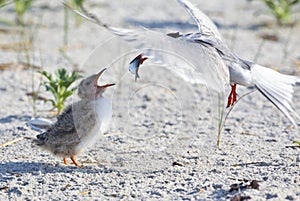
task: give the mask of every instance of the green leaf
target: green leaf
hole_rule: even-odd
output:
[[[299,0],[263,0],[263,1],[270,10],[272,14],[277,20],[279,24],[291,23],[292,17],[291,7],[296,4],[299,3]]]
[[[38,73],[40,73],[42,75],[50,81],[52,80],[52,75],[48,73],[45,71],[38,71]]]
[[[48,80],[44,82],[44,85],[46,89],[46,91],[48,91],[52,94],[53,98],[48,100],[52,103],[53,107],[57,109],[59,113],[64,107],[64,103],[68,97],[72,95],[74,90],[69,88],[76,80],[82,77],[78,72],[76,72],[68,73],[66,69],[62,68],[56,70],[54,74],[54,75],[49,73],[45,71],[38,72],[44,76]]]
[[[73,0],[73,2],[77,7],[81,7],[83,4],[84,0]]]
[[[73,91],[65,91],[65,93],[61,96],[65,99],[73,94]]]
[[[14,0],[15,6],[15,10],[19,18],[22,18],[25,13],[30,7],[32,3],[32,0]]]
[[[0,8],[6,5],[7,0],[0,0]]]
[[[51,103],[54,108],[56,104],[54,100],[52,99],[47,99],[46,102],[51,102]]]

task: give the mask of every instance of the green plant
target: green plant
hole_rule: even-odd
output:
[[[291,24],[292,22],[292,9],[291,11],[292,6],[296,5],[300,0],[262,0],[267,7],[268,7],[272,14],[276,19],[278,24],[282,25],[285,24]],[[253,0],[249,0],[247,1],[251,1]]]
[[[51,102],[53,107],[57,109],[57,112],[59,115],[64,108],[66,99],[73,94],[74,90],[75,89],[70,89],[71,84],[81,77],[81,75],[77,72],[67,73],[67,70],[63,68],[59,69],[55,72],[55,76],[45,71],[38,72],[44,76],[48,80],[44,82],[44,86],[46,87],[46,91],[48,91],[52,93],[53,97],[52,99],[48,99],[46,100]]]
[[[74,7],[76,9],[81,9],[83,8],[83,4],[85,0],[72,0],[71,3],[72,7]],[[78,15],[75,15],[76,24],[77,26],[81,23],[82,19],[82,17]]]
[[[5,6],[6,4],[6,0],[0,0],[0,8]]]
[[[66,48],[68,44],[68,38],[69,22],[69,12],[70,12],[68,8],[66,7],[64,7],[64,41],[63,39],[64,44],[64,48]],[[77,10],[78,8],[80,9],[82,8],[84,0],[70,0],[71,7],[75,7]],[[76,25],[79,25],[82,19],[80,16],[76,15],[75,17],[76,23]]]
[[[225,111],[224,106],[224,102],[222,102],[223,99],[221,95],[219,93],[218,96],[218,133],[217,144],[218,148],[220,146],[221,138],[221,134],[227,119],[228,119],[229,115],[240,100],[246,96],[254,92],[255,91],[251,91],[243,95],[239,98],[237,100],[234,105],[229,108],[228,108],[227,112]]]
[[[32,52],[34,52],[35,48],[35,40],[37,37],[40,27],[42,23],[42,17],[40,17],[40,22],[35,24],[36,23],[29,23],[29,24],[25,26],[25,23],[21,24],[20,35],[20,37],[18,43],[19,48],[18,53],[18,62],[24,66],[26,68],[30,69],[31,71],[31,84],[32,98],[33,116],[36,116],[37,112],[36,103],[38,99],[39,95],[40,87],[41,83],[36,90],[36,78],[35,76],[36,72],[36,67],[32,62]],[[25,56],[25,58],[22,57]]]
[[[17,23],[22,24],[24,24],[24,15],[28,9],[29,9],[32,4],[32,0],[14,0],[15,7],[15,11],[17,15]]]
[[[291,7],[296,4],[299,3],[299,0],[263,0],[264,2],[271,11],[272,13],[276,18],[278,23],[281,24],[288,24],[292,22],[292,14]]]
[[[260,0],[263,1],[266,6],[268,7],[272,14],[276,19],[278,24],[282,25],[285,24],[292,24],[292,7],[300,2],[300,0]],[[249,1],[254,1],[252,0],[246,0]]]
[[[18,62],[26,68],[30,69],[31,71],[31,86],[32,96],[33,116],[36,116],[36,102],[39,96],[38,94],[40,86],[39,85],[37,91],[34,90],[36,90],[35,79],[35,71],[36,71],[35,67],[32,63],[31,54],[34,49],[34,42],[36,37],[37,37],[40,26],[42,23],[41,21],[35,25],[33,24],[35,23],[29,23],[27,24],[24,19],[24,15],[26,12],[30,7],[32,3],[32,0],[14,0],[15,10],[17,18],[16,19],[18,25],[19,25],[20,29],[19,36],[17,54],[18,52]],[[40,20],[43,18],[39,18]]]

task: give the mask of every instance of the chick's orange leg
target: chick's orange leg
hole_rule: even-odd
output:
[[[228,97],[227,107],[233,106],[234,104],[237,100],[236,88],[236,84],[232,84],[234,85],[231,85],[231,91]]]
[[[65,156],[63,159],[64,164],[67,165],[67,160]]]
[[[74,156],[71,156],[70,158],[75,166],[80,167],[82,166],[78,164],[75,159]]]

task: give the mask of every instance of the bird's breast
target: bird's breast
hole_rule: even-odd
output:
[[[247,86],[251,86],[252,84],[252,80],[251,71],[247,69],[242,68],[239,64],[235,63],[231,63],[227,64],[229,68],[230,76],[230,81],[236,83],[240,85]]]
[[[96,119],[95,124],[91,127],[87,128],[88,132],[85,136],[81,138],[81,142],[77,148],[78,150],[87,149],[91,148],[94,144],[96,142],[102,137],[104,132],[108,129],[112,116],[112,106],[110,100],[103,97],[100,97],[93,102],[94,106],[93,108],[96,115]]]
[[[112,107],[111,102],[110,100],[103,97],[101,97],[96,100],[95,101],[95,111],[97,115],[97,123],[99,126],[100,132],[102,133],[106,131],[107,130],[112,117]]]

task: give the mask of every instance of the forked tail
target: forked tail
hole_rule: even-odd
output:
[[[294,89],[293,87],[298,83],[300,83],[300,78],[293,76],[289,75],[285,75],[268,68],[256,64],[251,67],[252,78],[253,76],[253,82],[258,90],[276,106],[280,111],[284,113],[295,126],[297,125],[295,119],[300,119],[298,114],[294,110],[291,105],[292,105],[292,101],[293,97]]]

